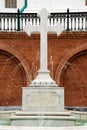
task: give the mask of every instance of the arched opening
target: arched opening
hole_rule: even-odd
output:
[[[65,63],[62,69],[60,79],[60,86],[64,86],[65,90],[65,106],[73,106],[86,107],[87,105],[87,50],[83,50],[85,51],[82,51],[78,53],[73,56],[67,61]]]
[[[22,103],[22,88],[24,85],[25,87],[27,83],[26,82],[26,78],[25,74],[26,75],[23,67],[20,61],[13,55],[5,51],[1,50],[0,51],[0,106],[20,106]]]

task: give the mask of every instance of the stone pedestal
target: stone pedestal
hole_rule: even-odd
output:
[[[23,87],[22,102],[22,110],[25,111],[34,112],[32,111],[47,112],[53,112],[64,111],[64,88],[62,87]]]
[[[55,126],[53,127],[64,126],[73,126],[75,125],[76,117],[72,116],[70,112],[68,112],[64,111],[64,88],[62,87],[44,87],[40,86],[42,87],[23,87],[22,102],[22,111],[16,113],[15,116],[11,116],[10,118],[11,122],[11,125],[22,126],[39,126],[48,127]]]

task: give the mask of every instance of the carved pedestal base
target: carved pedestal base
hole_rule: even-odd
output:
[[[50,77],[50,71],[48,70],[44,70],[46,71],[39,70],[38,73],[37,77],[31,82],[30,87],[39,87],[37,86],[44,87],[57,87],[57,85],[55,81]]]
[[[22,110],[25,111],[36,111],[43,112],[41,111],[48,112],[48,111],[51,112],[64,111],[64,88],[62,87],[23,87],[23,93],[22,98],[23,96],[22,103]]]

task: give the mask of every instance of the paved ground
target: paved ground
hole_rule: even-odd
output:
[[[0,126],[0,130],[87,130],[87,126],[83,126],[69,127],[29,127],[15,126]]]

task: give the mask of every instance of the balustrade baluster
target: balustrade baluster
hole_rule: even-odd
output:
[[[0,32],[2,29],[1,18],[0,19]]]
[[[11,32],[12,30],[12,18],[10,19],[11,21],[10,20],[11,23]]]
[[[30,22],[30,17],[28,17],[28,22]]]
[[[55,24],[56,26],[57,22],[56,18],[57,20],[56,15],[54,19],[55,19]]]
[[[76,30],[76,18],[74,18],[74,30]]]
[[[53,17],[53,25],[55,25],[55,17]]]
[[[60,24],[62,24],[62,18],[60,16]]]
[[[27,18],[25,18],[25,26],[27,23]]]
[[[9,18],[7,16],[7,31],[9,31]]]
[[[3,18],[3,29],[5,32],[5,18]]]
[[[35,25],[35,18],[33,18],[33,25]]]
[[[85,30],[87,30],[87,16],[85,19]]]
[[[82,25],[82,28],[81,28],[83,31],[83,16],[82,18],[82,23],[81,21]]]
[[[21,17],[21,27],[20,27],[22,31],[23,29],[23,17]]]
[[[16,18],[14,18],[14,31],[16,31]]]
[[[37,18],[35,16],[35,25],[37,25]]]
[[[58,21],[58,16],[57,18],[57,23]]]
[[[73,30],[73,20],[71,16],[71,29],[69,30]]]
[[[32,18],[32,26],[34,23],[34,18]]]
[[[64,17],[63,21],[64,29],[65,27],[65,19]]]
[[[51,26],[51,17],[49,17],[49,23]]]
[[[39,19],[39,26],[40,24],[40,17]]]
[[[59,25],[60,23],[60,17],[59,19]]]
[[[80,30],[80,18],[78,18],[78,30]]]

